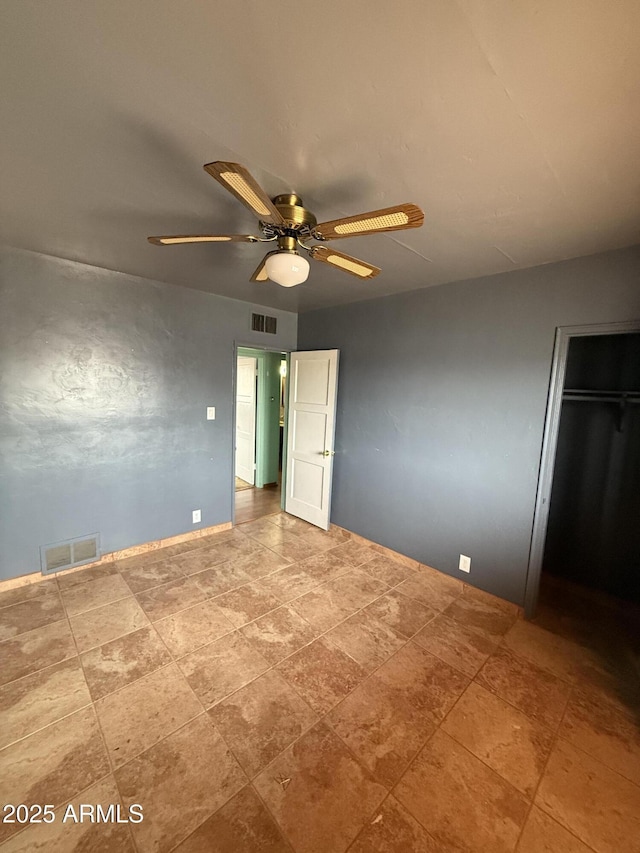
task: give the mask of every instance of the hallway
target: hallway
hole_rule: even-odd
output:
[[[245,485],[238,489],[238,478],[236,478],[235,505],[235,525],[256,520],[263,517],[280,511],[281,490],[280,483],[266,486],[260,489],[252,486],[244,481],[239,481]]]

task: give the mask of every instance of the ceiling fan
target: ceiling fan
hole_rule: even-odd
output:
[[[315,216],[303,206],[302,199],[294,193],[278,195],[271,200],[249,172],[240,164],[218,161],[204,165],[204,169],[256,215],[259,221],[261,236],[245,235],[185,235],[148,237],[151,243],[159,245],[218,242],[276,243],[278,248],[266,254],[251,277],[251,281],[261,282],[269,279],[285,287],[295,286],[305,281],[309,273],[309,262],[298,250],[303,249],[313,260],[328,264],[363,279],[372,278],[380,273],[380,268],[320,244],[326,241],[362,235],[420,227],[424,221],[423,211],[414,204],[404,204],[318,224]]]

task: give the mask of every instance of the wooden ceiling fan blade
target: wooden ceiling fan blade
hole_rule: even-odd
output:
[[[284,225],[284,219],[261,187],[248,171],[240,164],[222,161],[216,161],[203,166],[206,171],[258,217],[260,221],[274,225]]]
[[[251,235],[176,235],[174,236],[157,236],[147,237],[148,241],[156,245],[166,245],[196,243],[227,242],[257,242],[259,239]]]
[[[351,256],[323,246],[315,246],[310,249],[310,254],[313,259],[333,266],[360,278],[372,278],[376,276],[381,272],[380,268]]]
[[[320,239],[329,240],[411,228],[420,227],[424,221],[424,212],[414,204],[407,203],[396,206],[372,211],[353,216],[321,223],[316,226],[313,233]]]
[[[262,260],[250,278],[250,281],[262,282],[268,280],[268,276],[266,272],[266,261],[270,253],[268,253]]]

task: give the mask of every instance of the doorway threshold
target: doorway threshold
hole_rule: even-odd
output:
[[[235,525],[255,520],[274,513],[280,512],[281,506],[281,491],[280,484],[275,484],[259,488],[252,487],[235,491]]]

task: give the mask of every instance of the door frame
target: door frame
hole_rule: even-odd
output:
[[[258,375],[260,360],[255,354],[249,355],[239,352],[236,359],[236,433],[234,437],[235,452],[234,459],[234,473],[238,477],[238,445],[237,422],[238,396],[238,382],[239,372],[238,365],[240,358],[247,360],[252,362],[252,373],[253,387],[251,392],[253,405],[253,411],[252,415],[253,419],[252,431],[253,435],[253,444],[251,458],[251,465],[246,467],[252,468],[249,476],[241,477],[244,481],[255,487],[257,482],[257,445],[258,423],[258,392],[259,388]]]
[[[232,416],[231,429],[232,451],[231,482],[232,505],[231,510],[231,524],[235,527],[235,510],[236,506],[235,495],[236,462],[235,457],[237,393],[237,368],[238,350],[242,349],[281,354],[287,362],[287,372],[291,350],[278,347],[259,346],[254,343],[245,343],[234,341],[233,346],[232,377]],[[284,407],[285,437],[286,442],[286,428],[288,404],[288,372]],[[281,483],[281,498],[284,493],[284,467],[286,463],[286,444],[283,448],[283,471]],[[256,405],[259,403],[256,398]]]
[[[532,619],[535,615],[537,604],[547,532],[550,500],[553,481],[563,394],[569,346],[571,339],[576,337],[640,333],[640,320],[575,326],[558,326],[556,331],[550,379],[535,506],[524,600],[524,614],[526,619]]]

